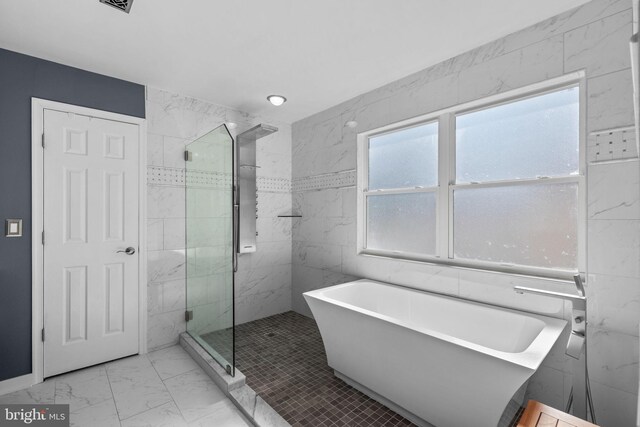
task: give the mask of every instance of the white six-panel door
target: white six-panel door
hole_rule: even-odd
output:
[[[139,130],[137,125],[51,110],[44,110],[44,221],[44,286],[44,377],[50,376],[138,353],[138,193],[139,183],[138,164]],[[130,246],[136,253],[124,252]]]

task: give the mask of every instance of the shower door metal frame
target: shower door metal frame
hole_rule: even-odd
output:
[[[236,273],[238,269],[239,237],[240,222],[239,213],[238,170],[237,141],[231,134],[225,123],[223,126],[231,138],[232,172],[232,193],[231,197],[232,209],[232,281],[232,303],[231,307],[232,315],[232,361],[231,372],[224,366],[230,376],[235,377],[236,365],[236,335],[235,327],[236,323],[235,284]]]

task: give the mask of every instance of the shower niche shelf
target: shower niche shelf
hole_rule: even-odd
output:
[[[294,212],[290,212],[288,213],[284,213],[276,216],[279,218],[301,218],[303,214]]]

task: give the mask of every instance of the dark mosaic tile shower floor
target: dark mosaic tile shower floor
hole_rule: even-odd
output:
[[[333,370],[327,365],[324,347],[319,331],[314,320],[292,311],[236,326],[236,365],[246,376],[248,385],[293,426],[413,426],[411,422],[353,388],[334,376]],[[230,342],[228,331],[220,331],[203,337],[215,348]]]
[[[236,326],[236,365],[246,376],[247,384],[287,421],[293,426],[364,426],[368,427],[387,426],[414,426],[414,424],[335,377],[333,371],[327,364],[326,355],[320,333],[314,320],[291,311]],[[231,354],[232,330],[228,329],[202,336],[208,343],[224,354]],[[512,399],[498,426],[515,427],[523,411]]]

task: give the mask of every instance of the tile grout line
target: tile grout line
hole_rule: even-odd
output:
[[[118,408],[116,403],[116,410],[118,413],[118,417],[121,422],[127,420],[144,413],[149,411],[160,407],[166,404],[171,402],[175,402],[172,395],[167,388],[163,381],[160,377],[155,368],[146,354],[142,355],[138,354],[139,355],[133,357],[145,357],[153,369],[153,372],[156,374],[157,378],[162,384],[165,390],[171,398],[171,401],[166,401],[151,407],[147,406],[145,410],[138,412],[127,417],[123,419],[120,419]],[[113,394],[113,390],[111,387],[114,403],[115,405],[115,395]],[[109,378],[110,388],[111,386],[111,382]]]
[[[111,379],[108,372],[107,365],[106,363],[105,366],[105,375],[107,376],[107,380],[109,384],[109,387],[111,392],[112,398],[114,405],[115,410],[116,408],[116,414],[118,418],[118,422],[121,426],[122,425],[122,421],[120,417],[120,415],[117,404],[116,405],[115,396],[111,383]]]

